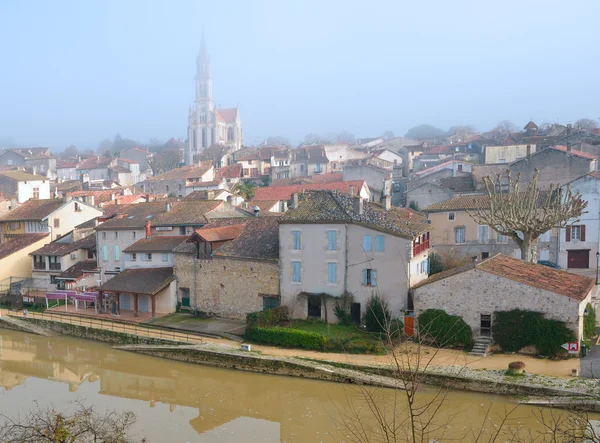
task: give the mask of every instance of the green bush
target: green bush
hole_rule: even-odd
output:
[[[592,305],[588,303],[586,310],[586,314],[584,317],[584,337],[589,339],[596,336],[596,316],[595,311]]]
[[[421,313],[418,317],[417,321],[419,337],[425,342],[434,344],[441,347],[461,347],[469,351],[473,345],[473,337],[471,327],[459,316],[448,315],[445,311],[436,309],[428,309]]]
[[[354,297],[350,294],[346,292],[340,299],[336,300],[333,310],[335,315],[338,320],[338,325],[350,326],[354,324],[351,314],[351,307]]]
[[[506,352],[516,352],[527,346],[535,345],[537,352],[542,355],[551,356],[558,354],[561,350],[561,344],[576,340],[576,334],[562,322],[544,318],[542,313],[516,309],[509,311],[494,312],[493,333],[494,341]]]
[[[444,267],[443,263],[442,258],[439,254],[435,253],[430,253],[429,260],[429,276],[433,275],[440,272],[444,271]]]
[[[377,295],[373,295],[367,300],[366,311],[364,316],[364,320],[367,331],[371,332],[382,333],[386,332],[389,326],[391,320],[391,316],[387,302]]]
[[[247,328],[246,337],[251,340],[260,343],[286,347],[294,347],[312,350],[323,350],[326,343],[326,337],[318,333],[282,327],[272,327],[268,328],[258,327]]]
[[[271,310],[253,312],[246,315],[246,328],[249,329],[256,327],[267,328],[269,327],[280,326],[289,321],[289,310],[287,306],[280,306]]]

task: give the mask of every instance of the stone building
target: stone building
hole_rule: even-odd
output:
[[[142,191],[151,194],[161,194],[174,195],[181,198],[194,191],[193,186],[205,183],[212,183],[214,180],[214,168],[210,162],[208,162],[175,169],[153,177],[148,178],[144,181],[139,183],[137,186],[141,187]]]
[[[14,149],[8,150],[0,154],[0,166],[16,166],[24,168],[28,172],[34,175],[41,175],[51,179],[55,179],[57,170],[56,159],[53,157],[49,148],[24,148],[20,149]]]
[[[433,175],[424,177],[419,180],[406,182],[405,200],[406,206],[416,204],[418,208],[425,208],[431,205],[459,196],[467,194],[473,194],[475,190],[472,176],[467,174],[463,176],[436,177],[437,181],[433,179]],[[441,169],[440,174],[446,171]],[[430,177],[432,181],[429,181]]]
[[[346,165],[343,170],[343,180],[345,181],[364,180],[369,188],[372,201],[379,201],[383,192],[384,195],[391,195],[392,189],[392,177],[393,173],[391,169],[385,169],[369,163],[361,164]]]
[[[355,322],[360,323],[368,300],[373,295],[379,295],[387,301],[394,317],[401,315],[401,311],[409,309],[408,296],[409,287],[426,278],[428,270],[429,240],[430,227],[423,218],[411,211],[399,208],[392,208],[388,198],[385,206],[367,202],[362,199],[333,191],[313,191],[303,195],[280,220],[279,238],[280,252],[280,274],[282,303],[290,307],[297,318],[313,317],[321,318],[331,322],[337,321],[332,310],[336,300],[348,293],[353,296],[352,316]]]
[[[475,336],[490,336],[495,312],[515,309],[528,310],[543,313],[546,318],[562,321],[577,334],[579,341],[583,335],[583,320],[585,309],[597,290],[594,279],[498,254],[476,265],[448,270],[432,276],[413,287],[415,317],[427,309],[441,309],[452,315],[460,315],[473,330]]]
[[[178,299],[183,308],[231,318],[244,318],[247,313],[253,312],[278,306],[280,302],[278,266],[279,245],[278,222],[277,217],[257,217],[239,221],[226,221],[210,224],[196,231],[187,244],[175,249],[175,272],[178,282]]]

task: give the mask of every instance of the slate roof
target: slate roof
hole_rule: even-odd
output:
[[[153,226],[191,225],[195,225],[208,223],[207,214],[225,203],[220,200],[186,200],[173,203],[169,212],[166,212],[166,209],[152,218],[151,222]],[[163,208],[166,206],[163,203]]]
[[[538,127],[533,121],[529,121],[525,127],[524,128],[525,130],[530,129],[538,129]]]
[[[17,181],[38,180],[48,180],[48,178],[44,176],[30,174],[30,173],[23,171],[15,170],[17,171],[0,171],[0,175],[10,178]]]
[[[297,209],[291,209],[281,217],[280,223],[352,223],[400,237],[411,239],[432,229],[431,225],[427,224],[423,216],[407,210],[393,207],[390,211],[386,211],[381,205],[365,201],[363,205],[363,215],[354,212],[354,199],[347,195],[336,191],[311,191],[301,196],[302,200]]]
[[[90,274],[97,270],[97,264],[96,260],[85,260],[77,263],[61,273],[59,277],[67,279],[77,279],[81,278],[85,274]]]
[[[241,223],[232,225],[217,227],[212,227],[208,225],[195,231],[195,234],[203,240],[207,242],[219,242],[223,241],[232,240],[236,238],[241,234],[245,227],[246,223]]]
[[[241,259],[256,260],[277,261],[279,256],[279,217],[254,217],[248,219],[241,234],[233,240],[226,243],[212,254],[216,257],[228,257]]]
[[[450,189],[455,192],[470,192],[475,191],[475,187],[472,175],[465,176],[461,176],[449,177],[440,178],[439,182],[440,186]]]
[[[38,234],[25,234],[14,237],[4,243],[0,244],[0,260],[5,258],[49,236],[49,233],[40,233]]]
[[[0,222],[9,221],[40,221],[44,219],[62,206],[67,203],[61,199],[42,199],[40,200],[29,200],[25,202],[20,206],[12,210],[0,218]]]
[[[113,214],[110,210],[114,210],[114,214],[113,218],[99,225],[96,229],[97,231],[119,229],[144,229],[147,220],[152,220],[157,215],[167,210],[164,202],[153,202],[151,203],[142,203],[124,206],[118,205],[110,205],[105,213],[105,216]]]
[[[165,180],[182,179],[180,180],[195,178],[200,178],[213,166],[209,165],[201,164],[203,165],[191,165],[178,168],[171,170],[159,175],[148,178],[146,181],[154,181]]]
[[[28,255],[60,256],[64,256],[80,249],[92,250],[96,248],[96,233],[93,233],[77,241],[69,243],[62,243],[58,241],[54,241],[31,253]]]
[[[349,194],[351,185],[353,188],[353,195],[358,195],[364,185],[364,180],[355,180],[353,181],[346,181],[323,183],[316,183],[281,186],[258,187],[252,201],[277,201],[290,200],[293,193],[302,193],[306,191],[327,190],[333,190]]]
[[[176,278],[173,274],[173,267],[164,267],[162,268],[130,268],[122,271],[99,288],[103,291],[131,293],[155,295],[170,284]]]
[[[149,239],[141,239],[124,249],[124,252],[162,252],[171,251],[180,244],[187,240],[189,236],[154,236]]]
[[[307,146],[300,148],[298,148],[292,151],[295,161],[306,161],[309,163],[328,163],[329,159],[327,158],[325,148],[319,145],[314,146]]]

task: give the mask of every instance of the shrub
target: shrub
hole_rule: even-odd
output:
[[[502,311],[494,313],[493,332],[493,337],[496,343],[506,352],[516,352],[527,346],[535,345],[538,353],[542,355],[551,356],[558,354],[561,350],[561,345],[565,343],[576,339],[575,333],[562,322],[544,318],[542,313],[517,309],[509,311]]]
[[[323,350],[326,343],[326,337],[318,333],[282,327],[270,327],[268,328],[260,327],[247,328],[246,337],[251,340],[260,343],[286,347],[295,347],[313,350]]]
[[[373,295],[367,300],[366,311],[364,316],[364,320],[367,331],[372,332],[382,333],[387,331],[391,319],[391,315],[388,306],[387,302],[377,295]]]
[[[512,372],[523,372],[525,368],[525,363],[520,361],[516,361],[514,362],[510,362],[508,365],[508,370]]]
[[[431,253],[429,257],[429,274],[430,276],[437,273],[442,272],[444,269],[442,258],[439,254],[435,253]]]
[[[336,300],[333,310],[335,315],[338,320],[338,324],[341,325],[349,326],[354,324],[351,314],[351,307],[354,297],[350,294],[346,292],[340,299]]]
[[[596,316],[595,311],[592,305],[588,303],[586,307],[584,319],[584,338],[590,338],[596,336]]]
[[[411,200],[409,204],[409,208],[413,210],[418,212],[419,210],[419,206],[417,201]]]
[[[246,328],[249,329],[256,327],[266,328],[276,326],[280,326],[289,321],[289,310],[287,306],[280,306],[271,310],[259,311],[247,314],[246,319]]]
[[[445,311],[436,309],[427,309],[418,316],[418,329],[419,337],[423,340],[441,347],[462,347],[467,350],[471,349],[473,345],[473,339],[471,327],[459,316],[448,315]]]

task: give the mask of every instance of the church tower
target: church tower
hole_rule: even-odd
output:
[[[215,145],[226,145],[236,150],[241,148],[242,140],[242,131],[238,108],[216,110],[212,94],[212,81],[210,69],[210,58],[207,52],[203,34],[201,47],[196,59],[195,94],[194,106],[190,106],[188,122],[188,143],[186,159],[186,164],[192,164],[196,155],[208,148]]]

